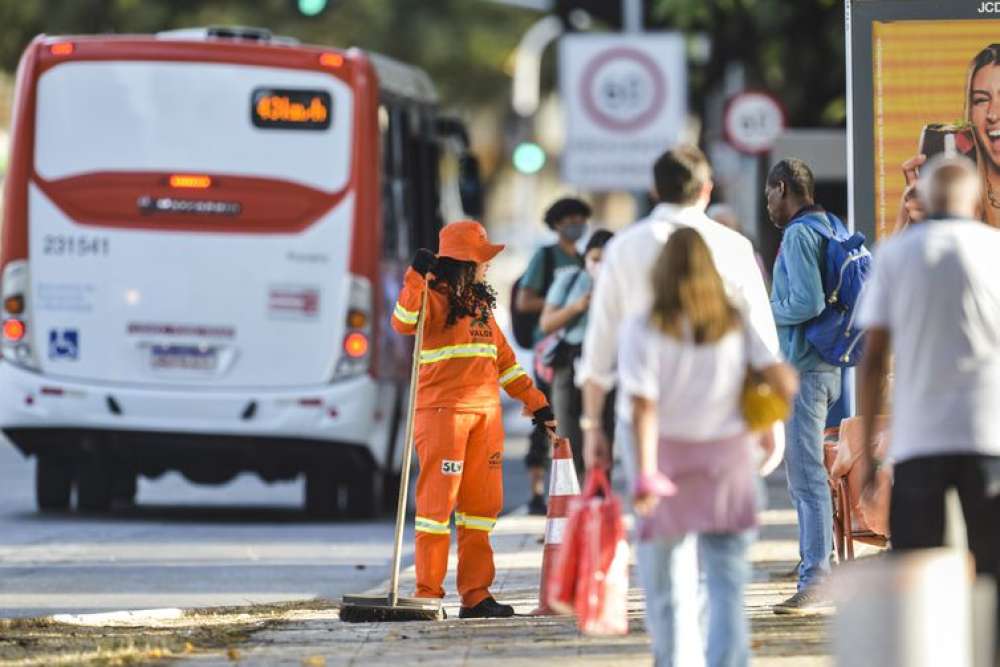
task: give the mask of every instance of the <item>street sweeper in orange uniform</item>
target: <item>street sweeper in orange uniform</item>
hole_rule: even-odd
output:
[[[489,537],[502,506],[503,429],[499,387],[523,403],[537,428],[555,429],[555,420],[547,401],[522,368],[494,319],[495,292],[484,280],[489,263],[505,246],[491,244],[482,225],[467,219],[444,226],[439,235],[439,256],[424,248],[418,251],[404,278],[404,285],[391,320],[395,331],[414,335],[425,293],[424,337],[420,354],[414,433],[419,469],[416,491],[415,550],[417,597],[443,598],[453,511],[458,541],[457,588],[461,598],[460,618],[508,617],[514,614],[512,606],[498,603],[488,591],[496,575]]]

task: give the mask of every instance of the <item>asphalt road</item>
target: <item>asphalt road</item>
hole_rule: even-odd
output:
[[[0,617],[175,607],[194,607],[276,602],[317,597],[337,598],[345,592],[362,592],[387,578],[391,557],[393,524],[391,516],[374,521],[313,522],[302,512],[303,481],[267,485],[252,475],[243,475],[224,486],[196,486],[174,472],[155,480],[140,479],[136,506],[101,516],[37,513],[34,500],[34,459],[26,459],[6,441],[0,442]],[[515,417],[509,421],[505,469],[505,512],[526,502],[528,487],[521,458],[526,444],[523,425]],[[406,564],[412,557],[412,521],[408,521]]]

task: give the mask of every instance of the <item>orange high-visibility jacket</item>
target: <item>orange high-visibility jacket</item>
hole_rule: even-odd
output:
[[[449,327],[445,326],[449,309],[448,296],[431,288],[428,292],[427,309],[420,363],[417,408],[481,408],[494,407],[500,404],[499,387],[503,387],[510,396],[519,400],[533,413],[549,403],[518,363],[512,349],[490,313],[486,324],[465,316]],[[409,336],[415,333],[425,278],[410,267],[405,274],[403,287],[392,317],[392,326],[398,332]]]

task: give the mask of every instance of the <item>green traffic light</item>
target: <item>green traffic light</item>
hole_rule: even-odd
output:
[[[306,16],[316,16],[322,12],[326,7],[328,3],[328,0],[298,0],[298,8],[299,12]]]
[[[515,169],[522,173],[529,174],[533,174],[539,171],[544,167],[546,160],[546,155],[544,151],[538,144],[531,142],[523,142],[516,147],[513,152],[512,158]]]

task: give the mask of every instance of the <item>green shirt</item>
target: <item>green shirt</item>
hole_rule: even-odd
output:
[[[561,273],[573,270],[582,266],[582,258],[578,255],[569,255],[558,245],[554,245],[552,252],[553,264],[552,269],[552,280],[549,284],[545,284],[545,247],[539,248],[532,257],[521,280],[520,287],[532,289],[538,296],[545,298],[549,289],[554,281]],[[536,342],[544,336],[540,326],[536,326],[534,338]]]

